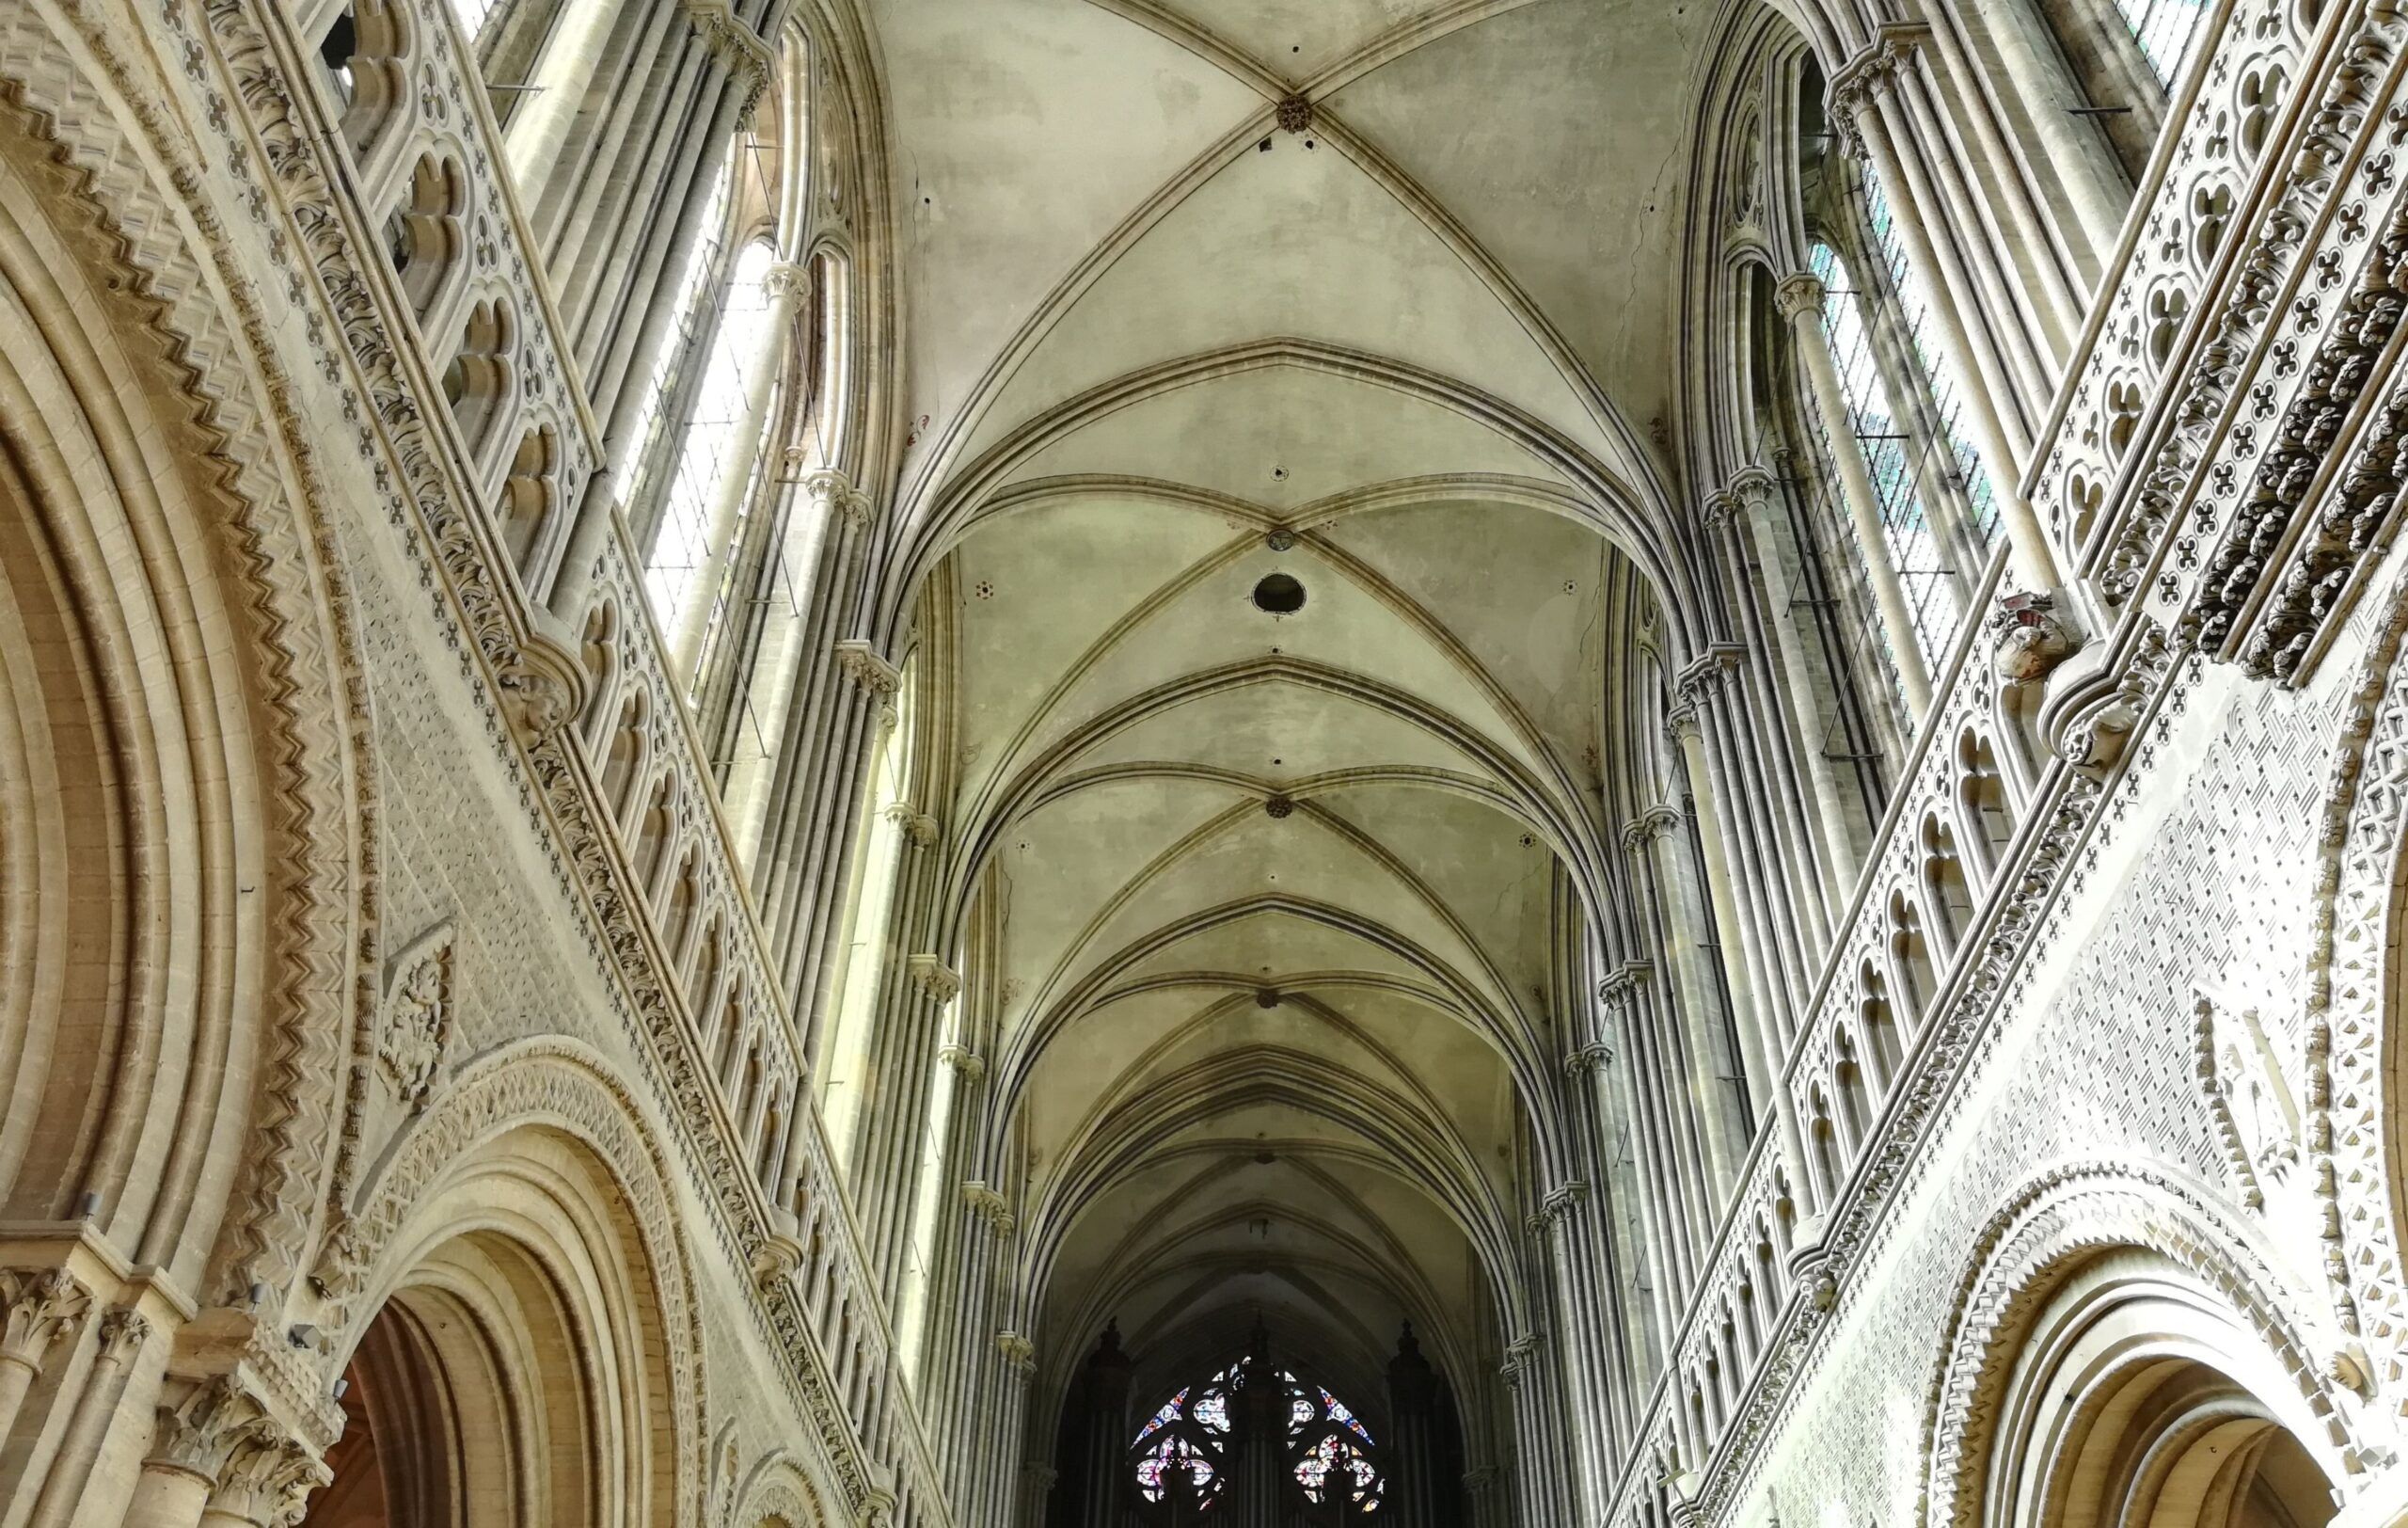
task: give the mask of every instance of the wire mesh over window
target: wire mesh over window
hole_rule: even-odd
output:
[[[2202,24],[2210,8],[2205,0],[2116,0],[2116,8],[2123,17],[2142,53],[2162,86],[2170,87],[2186,66],[2203,31]]]
[[[697,577],[707,556],[711,510],[732,471],[756,476],[763,457],[754,441],[742,438],[751,373],[775,354],[763,341],[771,302],[764,282],[776,258],[768,243],[754,242],[738,253],[720,308],[719,320],[695,390],[647,568],[647,585],[656,614],[666,629],[676,629],[691,599],[725,600],[726,581],[703,589]],[[721,629],[721,613],[715,613],[705,630],[712,634]]]
[[[1964,616],[1964,597],[1926,501],[1925,485],[1932,467],[1961,472],[1959,460],[1932,461],[1932,453],[1954,458],[1953,441],[1926,438],[1893,402],[1877,356],[1863,294],[1852,282],[1846,265],[1828,244],[1815,245],[1811,265],[1825,284],[1824,318],[1855,441],[1875,495],[1890,560],[1904,592],[1915,644],[1928,663],[1936,663],[1953,643]],[[1827,450],[1848,449],[1849,443],[1825,439]],[[1973,460],[1974,480],[1980,479],[1977,458]],[[1875,550],[1858,546],[1859,556]]]
[[[452,8],[458,19],[463,32],[472,40],[476,40],[494,14],[501,6],[503,0],[450,0]]]

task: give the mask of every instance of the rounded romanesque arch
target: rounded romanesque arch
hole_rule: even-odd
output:
[[[89,1220],[134,1265],[157,1265],[206,1302],[261,1282],[284,1289],[318,1213],[358,1030],[358,908],[372,875],[370,790],[352,746],[361,705],[347,601],[325,573],[331,555],[315,475],[292,447],[289,380],[275,370],[255,290],[218,279],[226,231],[167,145],[127,126],[138,114],[102,99],[38,17],[20,10],[0,25],[0,1213],[22,1225]]]
[[[335,1479],[311,1510],[315,1528],[399,1520],[437,1524],[580,1522],[625,1526],[679,1520],[702,1500],[698,1318],[661,1157],[621,1085],[583,1048],[567,1042],[529,1042],[478,1061],[444,1093],[377,1172],[317,1280],[328,1295],[329,1348],[343,1360],[345,1435],[329,1457]]]
[[[2230,1528],[2267,1523],[2319,1528],[2334,1511],[2333,1486],[2353,1468],[2346,1400],[2315,1362],[2296,1313],[2301,1297],[2200,1193],[2170,1172],[2083,1163],[2036,1178],[1987,1225],[1958,1289],[1926,1411],[1925,1521],[2002,1528]]]

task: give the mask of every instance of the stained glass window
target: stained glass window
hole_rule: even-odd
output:
[[[1385,1473],[1375,1440],[1361,1418],[1325,1387],[1301,1379],[1292,1370],[1258,1362],[1250,1355],[1222,1369],[1209,1379],[1181,1389],[1150,1414],[1132,1440],[1132,1465],[1140,1496],[1149,1505],[1174,1501],[1203,1508],[1217,1500],[1233,1470],[1244,1469],[1252,1449],[1270,1449],[1268,1467],[1292,1481],[1307,1501],[1315,1505],[1340,1504],[1348,1517],[1377,1514],[1385,1491]],[[1257,1384],[1271,1389],[1269,1406],[1234,1404]],[[1242,1425],[1272,1429],[1267,1436],[1239,1437],[1242,1416],[1258,1419]]]

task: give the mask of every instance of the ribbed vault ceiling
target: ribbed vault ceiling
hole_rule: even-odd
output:
[[[1057,1378],[1115,1315],[1135,1353],[1207,1353],[1265,1314],[1289,1348],[1375,1396],[1374,1367],[1408,1316],[1458,1363],[1489,1319],[1561,1049],[1563,924],[1604,883],[1607,644],[1637,580],[1671,567],[1651,421],[1668,410],[1682,116],[1705,12],[1625,0],[877,0],[910,221],[905,325],[915,437],[905,469],[920,575],[949,608],[956,916],[991,898],[1003,1018],[993,1082],[1014,1110],[994,1149],[1022,1154],[1038,1323]],[[1305,608],[1275,617],[1250,593],[1275,572],[1303,582]],[[1309,129],[1281,132],[1273,108],[1298,92],[1315,107]]]

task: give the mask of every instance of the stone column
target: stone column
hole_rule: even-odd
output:
[[[1612,1391],[1609,1321],[1603,1306],[1608,1267],[1595,1253],[1589,1183],[1574,1179],[1547,1194],[1528,1225],[1551,1263],[1557,1316],[1564,1330],[1564,1379],[1572,1394],[1592,1398],[1592,1402],[1568,1409],[1563,1418],[1568,1468],[1576,1466],[1569,1491],[1583,1522],[1601,1518],[1613,1489],[1608,1397]]]
[[[1057,1480],[1057,1472],[1051,1462],[1041,1458],[1024,1460],[1021,1470],[1021,1508],[1019,1516],[1020,1528],[1044,1528],[1052,1491]]]
[[[722,460],[710,508],[700,563],[679,611],[670,645],[669,661],[672,674],[689,689],[698,680],[697,667],[721,585],[724,582],[734,533],[762,453],[771,400],[784,364],[798,309],[810,285],[807,267],[782,262],[771,266],[762,280],[770,304],[762,318],[752,366],[747,373],[744,408],[733,431],[732,449]]]
[[[1132,1366],[1121,1347],[1116,1322],[1107,1328],[1082,1376],[1084,1412],[1082,1420],[1080,1528],[1119,1528],[1124,1451],[1129,1430],[1125,1425]]]
[[[62,1528],[71,1522],[117,1416],[129,1369],[153,1333],[152,1322],[136,1309],[122,1307],[107,1311],[99,1319],[95,1356],[35,1505],[32,1528]]]
[[[1944,363],[1956,367],[1967,420],[1983,456],[2012,551],[2011,574],[2029,592],[2050,593],[2060,586],[2061,577],[2045,531],[2021,490],[2020,463],[1956,301],[1956,290],[1968,287],[1963,272],[1937,249],[1923,220],[1934,199],[1896,152],[1880,103],[1894,89],[1896,73],[1912,57],[1912,40],[1887,33],[1831,78],[1829,98],[1835,125],[1843,126],[1842,149],[1859,148],[1887,193],[1893,222],[1910,264],[1923,275]]]
[[[81,1284],[62,1268],[0,1271],[0,1442],[7,1440],[30,1389],[41,1374],[48,1353],[90,1308],[90,1297]]]
[[[1499,1472],[1495,1465],[1481,1465],[1466,1472],[1463,1478],[1467,1515],[1471,1528],[1507,1528],[1508,1514],[1504,1492],[1499,1488]]]
[[[1930,676],[1883,524],[1879,503],[1856,440],[1852,420],[1823,322],[1824,284],[1813,273],[1799,273],[1783,279],[1775,290],[1775,308],[1791,325],[1796,347],[1827,436],[1843,499],[1853,523],[1868,581],[1884,628],[1912,723],[1919,727],[1931,707]]]
[[[1814,808],[1806,822],[1820,833],[1808,835],[1822,862],[1814,906],[1817,938],[1827,937],[1830,921],[1846,907],[1855,859],[1853,836],[1831,765],[1811,736],[1811,724],[1821,716],[1820,697],[1806,648],[1821,640],[1810,612],[1802,625],[1795,618],[1785,620],[1770,642],[1750,613],[1767,692],[1771,689],[1777,663],[1779,681],[1790,697],[1790,711],[1802,747],[1798,750]],[[1732,540],[1734,570],[1745,575],[1750,565],[1744,549],[1751,540],[1756,550],[1755,566],[1766,580],[1767,603],[1778,612],[1804,599],[1799,567],[1791,559],[1805,553],[1792,544],[1788,526],[1775,524],[1773,497],[1779,486],[1771,471],[1753,466],[1735,472],[1708,506],[1708,527],[1720,526]]]
[[[1384,1506],[1398,1528],[1440,1528],[1437,1422],[1438,1380],[1407,1323],[1400,1336],[1398,1351],[1386,1369],[1391,1406],[1388,1479]]]
[[[2124,209],[2131,200],[2131,188],[2098,124],[2075,115],[2077,107],[2089,106],[2034,0],[1974,0],[1974,8],[2033,126],[2043,179],[2058,184],[2090,250],[2090,266],[2102,265],[2124,228]]]

